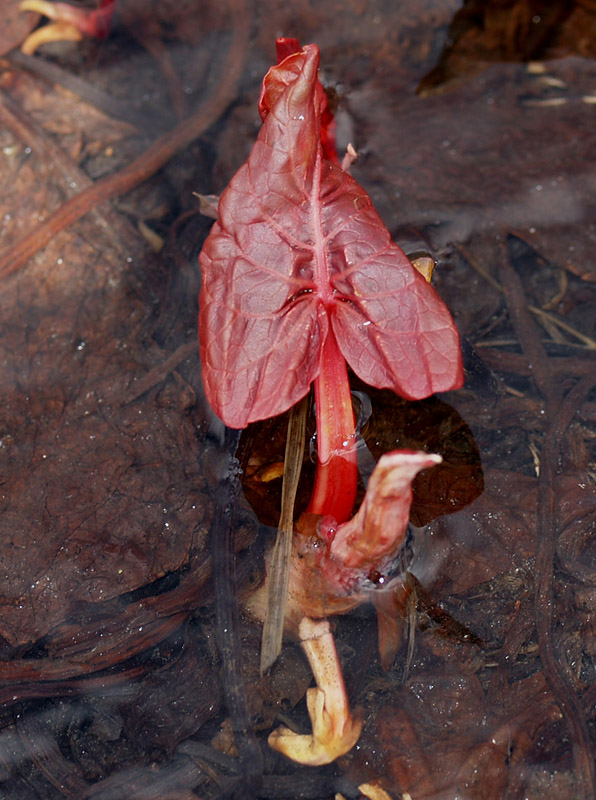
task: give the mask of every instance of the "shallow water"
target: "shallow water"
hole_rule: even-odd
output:
[[[186,144],[121,189],[91,202],[90,213],[54,234],[23,266],[4,272],[0,317],[0,636],[0,790],[5,798],[80,798],[359,797],[357,786],[378,778],[391,797],[436,800],[594,796],[595,630],[596,281],[593,261],[596,154],[593,135],[596,70],[590,49],[596,22],[586,6],[553,17],[538,6],[528,18],[526,4],[504,16],[484,3],[484,30],[461,24],[451,30],[452,50],[440,61],[456,2],[347,3],[337,8],[304,3],[213,4],[141,7],[123,0],[109,39],[48,47],[33,64],[11,54],[0,75],[3,248],[15,244],[89,182],[123,169],[184,116],[208,109]],[[231,529],[241,596],[259,583],[278,508],[279,480],[263,484],[256,469],[280,462],[286,422],[265,423],[244,433],[237,456],[244,467],[243,493],[236,478],[220,484],[232,457],[224,432],[203,399],[196,343],[197,255],[210,225],[192,192],[219,193],[247,156],[260,124],[256,106],[261,78],[274,58],[274,39],[280,33],[320,44],[324,80],[337,91],[340,147],[352,141],[361,155],[352,172],[370,194],[395,239],[409,253],[428,251],[438,260],[433,282],[453,313],[465,342],[466,386],[439,399],[410,404],[353,383],[373,409],[362,431],[368,460],[398,446],[440,450],[451,468],[416,488],[412,565],[417,603],[407,611],[401,647],[389,671],[380,669],[374,609],[366,604],[333,623],[351,704],[364,708],[364,734],[353,752],[328,768],[297,768],[267,748],[266,735],[283,720],[306,730],[304,694],[312,679],[299,647],[290,639],[270,675],[259,677],[260,627],[241,615],[237,625],[250,716],[263,762],[261,789],[245,787],[226,709],[219,648],[232,646],[215,622],[209,532],[218,523]],[[298,503],[307,504],[312,477],[307,470]],[[251,754],[249,739],[238,731],[241,755]]]

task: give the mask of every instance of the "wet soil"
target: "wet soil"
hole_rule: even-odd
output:
[[[16,1],[4,0],[0,64],[0,221],[0,795],[8,800],[83,798],[357,798],[359,784],[377,779],[393,799],[594,798],[596,683],[596,320],[595,217],[596,9],[592,3],[426,0],[327,3],[230,0],[223,4],[119,1],[108,39],[48,44],[29,57],[17,47],[39,18],[19,15]],[[268,749],[265,737],[281,721],[306,730],[304,694],[312,679],[298,646],[290,640],[270,674],[259,676],[260,627],[234,610],[234,599],[259,584],[279,502],[279,481],[261,478],[283,456],[283,420],[253,427],[237,443],[215,419],[202,394],[196,328],[200,248],[210,226],[194,194],[218,194],[246,158],[260,126],[256,103],[262,77],[274,59],[274,38],[282,34],[321,46],[324,83],[336,94],[340,149],[352,142],[360,154],[352,173],[369,192],[396,241],[409,253],[430,252],[437,262],[433,282],[451,310],[463,336],[467,383],[462,390],[414,405],[353,383],[372,410],[361,432],[372,460],[389,448],[417,446],[444,452],[447,469],[416,486],[412,571],[418,588],[400,649],[388,671],[380,667],[374,609],[365,606],[333,622],[352,704],[364,708],[365,727],[357,749],[327,768],[300,769]],[[220,536],[234,555],[235,583],[217,597],[236,626],[234,641],[218,628],[213,578],[211,540]],[[229,699],[244,683],[246,720]],[[240,648],[241,667],[230,676],[227,655]],[[309,497],[308,469],[298,502]]]

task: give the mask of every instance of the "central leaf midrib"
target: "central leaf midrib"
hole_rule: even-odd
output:
[[[311,205],[311,217],[313,232],[313,243],[314,275],[317,294],[327,308],[333,301],[333,292],[330,281],[329,273],[327,241],[323,231],[321,215],[322,206],[320,196],[322,160],[320,145],[317,149],[310,201]]]

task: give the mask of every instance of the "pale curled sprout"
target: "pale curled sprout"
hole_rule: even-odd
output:
[[[19,10],[23,12],[33,12],[49,18],[51,22],[33,31],[24,41],[21,46],[21,51],[27,55],[33,55],[39,46],[50,42],[67,41],[80,41],[86,36],[95,36],[102,37],[106,35],[109,28],[109,20],[112,14],[114,3],[109,3],[95,10],[78,7],[68,2],[49,2],[49,0],[23,0],[19,5]]]
[[[314,621],[305,617],[299,625],[300,640],[316,680],[317,687],[307,690],[307,707],[312,726],[312,734],[298,734],[285,727],[279,728],[268,737],[269,745],[294,761],[309,766],[318,766],[330,763],[350,750],[356,743],[360,735],[362,726],[361,712],[357,711],[351,715],[341,669],[328,621]]]
[[[33,55],[40,46],[51,42],[62,41],[72,41],[77,42],[83,40],[83,34],[72,24],[66,21],[60,22],[60,21],[45,25],[35,30],[27,36],[21,45],[21,51],[26,55]],[[34,0],[24,0],[19,7],[21,11],[33,11],[47,15],[45,11],[41,11],[39,5],[46,5],[46,3],[39,3]]]
[[[364,783],[358,786],[358,790],[362,795],[370,800],[392,800],[391,796],[379,785],[376,783]],[[337,793],[335,799],[336,800],[346,800],[341,794]],[[407,793],[402,796],[402,800],[412,799],[410,797]]]

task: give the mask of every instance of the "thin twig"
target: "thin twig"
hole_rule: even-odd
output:
[[[554,403],[560,396],[559,384],[553,381],[550,361],[540,339],[539,330],[530,312],[520,277],[505,255],[499,268],[503,291],[509,312],[509,316],[519,340],[522,349],[531,368],[533,377],[543,397],[550,403]]]
[[[194,339],[181,345],[161,362],[147,372],[138,380],[131,385],[128,392],[122,400],[122,405],[133,402],[166,378],[172,372],[177,368],[180,363],[190,357],[194,354],[198,354],[198,344]]]

